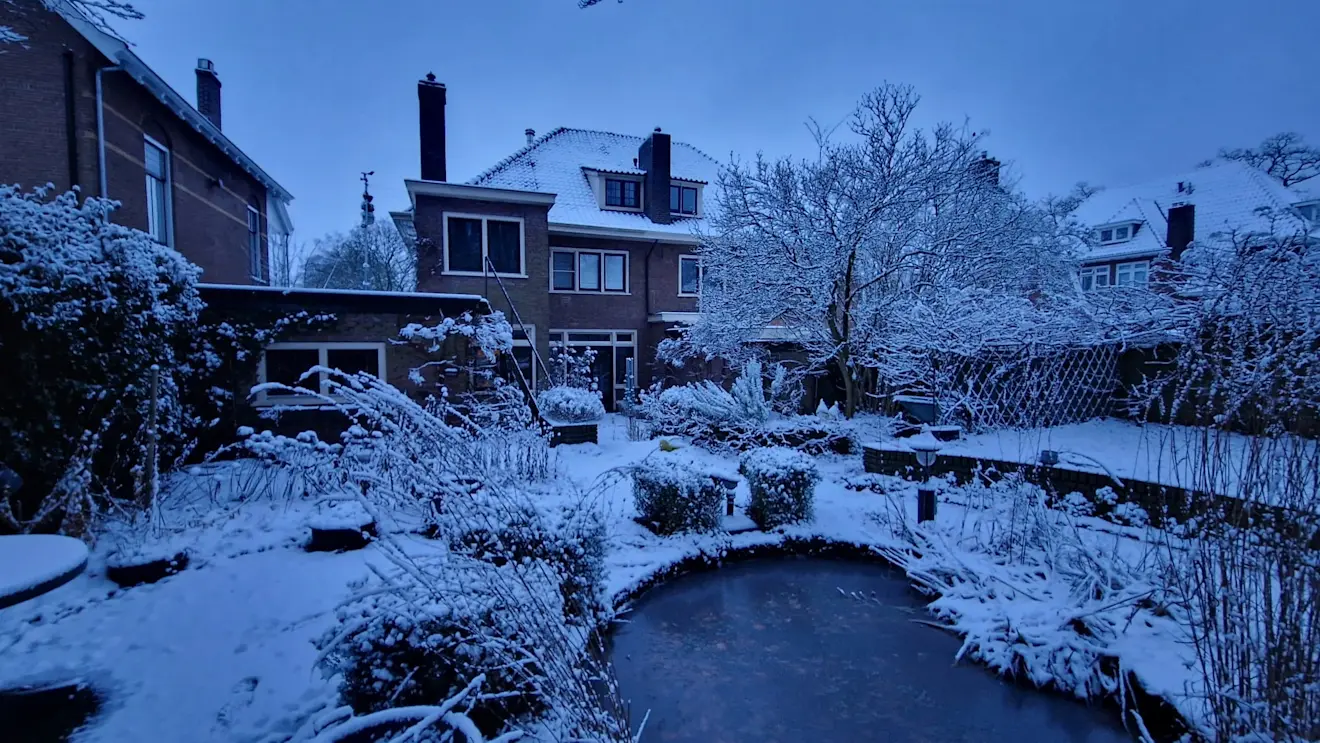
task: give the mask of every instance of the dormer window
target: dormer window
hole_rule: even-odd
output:
[[[673,182],[670,187],[670,213],[677,215],[694,216],[698,215],[698,191],[696,187]]]
[[[605,178],[605,205],[608,207],[628,209],[641,209],[641,183],[635,180],[625,179]]]
[[[1309,202],[1311,203],[1300,204],[1295,207],[1299,214],[1305,219],[1312,222],[1320,222],[1320,202]]]
[[[1135,233],[1135,224],[1122,224],[1107,226],[1099,229],[1098,232],[1099,241],[1101,245],[1106,245],[1125,242],[1131,240]]]

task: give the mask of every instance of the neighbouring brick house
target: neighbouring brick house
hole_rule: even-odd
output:
[[[707,213],[708,191],[718,172],[718,163],[693,146],[676,142],[658,128],[644,137],[561,127],[537,138],[529,129],[527,145],[464,184],[447,180],[445,122],[446,88],[430,76],[418,84],[421,163],[419,179],[406,181],[412,208],[391,214],[405,235],[414,238],[418,249],[418,290],[480,294],[488,298],[493,309],[505,311],[515,328],[515,356],[532,384],[544,384],[545,369],[532,361],[534,351],[547,361],[551,342],[597,350],[596,371],[607,407],[613,407],[624,391],[626,358],[635,358],[638,385],[649,385],[657,371],[653,361],[657,344],[679,324],[695,318],[701,271],[695,251]]]
[[[1222,162],[1184,173],[1133,186],[1106,189],[1087,200],[1078,210],[1078,218],[1093,231],[1093,246],[1083,258],[1078,279],[1084,291],[1098,291],[1117,286],[1147,286],[1153,277],[1152,266],[1161,258],[1177,259],[1194,240],[1213,240],[1232,232],[1273,232],[1286,235],[1320,235],[1320,189],[1307,183],[1287,188],[1260,170],[1235,162]]]
[[[203,269],[202,281],[221,284],[269,284],[269,237],[287,236],[293,228],[286,207],[293,197],[221,131],[221,85],[211,61],[198,60],[196,107],[171,88],[121,40],[96,27],[76,11],[53,0],[54,12],[39,0],[5,0],[0,3],[0,27],[8,26],[25,40],[4,44],[0,59],[0,181],[30,188],[50,183],[62,191],[77,186],[83,194],[104,196],[123,202],[112,219],[148,233],[178,251]]]

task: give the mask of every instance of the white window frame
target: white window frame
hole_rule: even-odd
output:
[[[1300,216],[1304,219],[1313,222],[1320,222],[1320,201],[1314,201],[1312,202],[1300,203],[1294,206]]]
[[[704,278],[700,256],[690,255],[679,255],[678,286],[678,297],[700,297]],[[698,290],[694,293],[683,292],[683,263],[686,261],[694,261],[697,265],[697,278]]]
[[[144,133],[144,143],[159,149],[163,153],[164,173],[164,229],[166,234],[161,244],[172,247],[174,243],[174,238],[172,165],[172,151],[167,146],[150,136]],[[148,213],[147,233],[151,234],[152,226],[150,222],[150,213]],[[146,171],[144,150],[144,176],[154,178]]]
[[[636,213],[645,211],[645,180],[639,177],[614,174],[606,172],[600,172],[600,204],[602,209]],[[608,204],[608,181],[631,182],[637,184],[638,206],[632,207]]]
[[[1122,287],[1144,288],[1149,285],[1150,271],[1150,260],[1141,260],[1120,263],[1116,265],[1115,269],[1113,286]],[[1123,284],[1122,277],[1125,270],[1131,275],[1139,266],[1144,272],[1144,279],[1140,284],[1133,281],[1127,284]]]
[[[1135,223],[1118,223],[1104,226],[1097,229],[1096,234],[1098,241],[1101,245],[1109,245],[1122,243],[1131,241],[1135,237],[1136,227]],[[1117,236],[1119,230],[1126,230],[1125,234],[1121,238]],[[1103,237],[1106,232],[1109,232],[1111,236],[1108,240]]]
[[[263,255],[261,236],[261,214],[257,208],[249,204],[247,207],[248,227],[247,239],[248,245],[250,277],[256,282],[267,283],[269,274],[268,265]],[[253,220],[255,216],[255,244],[254,242]]]
[[[701,218],[703,214],[703,184],[689,181],[685,181],[677,179],[672,179],[670,185],[671,189],[676,186],[683,188],[691,188],[696,190],[696,212],[690,213],[670,210],[671,216],[686,218]],[[680,194],[680,210],[681,208],[681,192]],[[670,195],[666,193],[666,200]]]
[[[457,212],[443,212],[442,217],[443,269],[442,275],[483,277],[495,275],[504,278],[527,278],[526,233],[525,223],[523,217],[485,214],[476,214]],[[482,248],[482,271],[458,271],[449,269],[449,221],[452,218],[480,220],[482,224],[481,232]],[[492,221],[517,222],[519,226],[519,239],[520,273],[504,273],[485,270],[488,264],[488,222]]]
[[[553,349],[555,345],[561,343],[568,347],[610,347],[612,378],[614,392],[616,403],[626,391],[626,383],[613,382],[618,373],[614,366],[617,359],[614,349],[620,347],[633,348],[634,369],[638,368],[638,353],[639,331],[635,329],[593,329],[574,328],[570,329],[549,329],[548,334],[548,348]],[[579,333],[609,334],[610,339],[593,341],[570,340],[569,335]],[[620,334],[629,334],[632,340],[620,340]]]
[[[1083,291],[1096,291],[1109,288],[1113,286],[1111,273],[1109,263],[1082,267],[1079,272],[1079,285]],[[1105,285],[1101,286],[1096,284],[1095,279],[1098,276],[1103,276],[1105,281]],[[1089,288],[1085,287],[1084,279],[1088,277],[1092,278],[1092,282]]]
[[[328,352],[332,350],[376,350],[378,354],[378,368],[382,382],[386,379],[388,372],[386,364],[386,342],[279,342],[264,347],[258,364],[257,377],[259,385],[267,383],[266,352],[270,350],[319,350],[317,366],[328,367]],[[257,394],[254,404],[258,406],[271,406],[275,405],[305,407],[323,407],[327,404],[319,399],[300,394],[273,394],[264,390]],[[318,390],[322,395],[326,394],[326,374],[322,372],[318,374]],[[340,397],[333,395],[332,399],[339,401]]]
[[[631,276],[630,255],[628,251],[599,250],[564,247],[554,247],[550,249],[548,286],[550,293],[625,296],[631,295]],[[580,260],[583,253],[600,255],[601,289],[581,289],[581,275]],[[574,265],[574,289],[556,289],[554,281],[555,277],[554,258],[555,253],[572,253]],[[605,288],[605,256],[621,256],[624,261],[624,290],[610,290]]]

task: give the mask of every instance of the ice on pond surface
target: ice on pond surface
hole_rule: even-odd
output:
[[[1107,743],[1131,740],[1113,712],[1002,681],[988,670],[970,663],[953,664],[961,641],[946,632],[916,622],[928,616],[899,573],[879,566],[810,559],[745,562],[677,580],[644,596],[614,634],[612,653],[622,695],[629,704],[634,731],[650,710],[643,740],[720,742],[809,740],[960,741],[1012,740],[1021,743]]]

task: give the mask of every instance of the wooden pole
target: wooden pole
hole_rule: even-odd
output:
[[[157,459],[157,431],[159,380],[160,367],[154,363],[149,369],[149,388],[150,392],[147,439],[146,480],[145,497],[147,501],[144,505],[154,512],[158,486]]]

